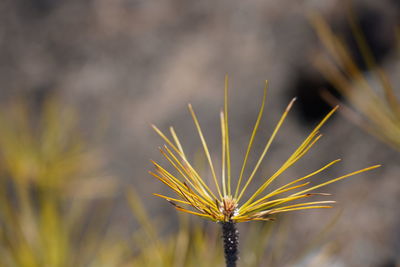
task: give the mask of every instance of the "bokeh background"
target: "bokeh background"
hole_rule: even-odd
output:
[[[40,227],[41,204],[36,203],[52,178],[41,183],[36,190],[34,176],[44,177],[39,170],[55,167],[45,175],[62,180],[48,199],[61,202],[53,208],[57,218],[62,218],[76,206],[80,212],[72,212],[82,227],[67,244],[72,247],[86,246],[79,238],[94,222],[98,236],[109,236],[111,251],[129,240],[131,235],[143,228],[137,214],[130,209],[127,199],[127,188],[134,189],[150,219],[161,225],[160,241],[179,232],[177,215],[167,203],[150,194],[169,192],[147,172],[153,168],[149,160],[162,160],[157,148],[164,143],[150,128],[152,122],[165,131],[170,124],[174,126],[188,152],[201,168],[204,164],[200,144],[186,106],[189,102],[193,104],[211,147],[219,147],[219,111],[223,104],[224,75],[230,76],[230,118],[233,160],[240,165],[260,105],[265,80],[269,81],[266,117],[263,121],[252,163],[291,97],[297,96],[298,100],[274,144],[259,175],[259,179],[278,168],[330,107],[320,95],[324,89],[341,96],[312,63],[325,49],[310,23],[310,14],[319,13],[339,36],[348,42],[350,51],[366,76],[371,70],[362,64],[362,56],[354,43],[347,19],[349,1],[186,1],[176,0],[154,1],[126,0],[1,0],[0,5],[0,48],[1,162],[3,185],[3,201],[10,205],[16,216],[7,222],[5,212],[0,213],[2,239],[0,257],[1,266],[87,266],[137,266],[142,266],[125,260],[141,256],[137,254],[126,256],[128,251],[137,251],[138,242],[126,246],[118,259],[100,262],[97,249],[91,250],[87,260],[80,261],[72,248],[68,255],[52,264],[46,261],[46,248],[37,265],[29,261],[13,261],[13,251],[25,246],[12,244],[23,234],[10,234],[10,222],[19,227],[18,233],[35,232],[24,228]],[[381,168],[330,186],[325,191],[334,192],[335,209],[292,213],[285,221],[285,240],[273,266],[400,266],[400,214],[399,151],[369,135],[341,114],[337,114],[322,130],[324,138],[312,151],[281,178],[283,182],[312,170],[333,159],[342,158],[343,162],[325,174],[327,178],[379,163],[384,164]],[[400,24],[400,4],[396,0],[372,1],[352,1],[351,7],[372,50],[377,63],[389,75],[396,94],[399,87],[399,42],[396,38],[396,30]],[[334,224],[320,242],[295,262],[285,260],[309,244],[311,237],[324,230],[333,220]],[[36,243],[39,234],[28,238],[32,255],[39,255],[38,249],[46,242],[53,248],[50,232],[48,241]],[[28,211],[24,210],[17,188],[21,183],[27,192]],[[79,140],[79,149],[68,151]],[[262,244],[261,238],[254,238],[253,244]],[[61,163],[69,156],[74,163]],[[37,154],[25,152],[36,149],[42,152]],[[54,154],[59,158],[53,162],[49,160]],[[204,226],[201,221],[194,220],[193,224]],[[64,229],[62,222],[53,229]],[[218,158],[219,150],[215,150],[213,156]],[[264,261],[253,266],[266,266]],[[61,248],[54,253],[58,258]]]

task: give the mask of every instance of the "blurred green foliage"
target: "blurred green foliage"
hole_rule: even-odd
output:
[[[0,266],[49,266],[53,267],[64,266],[88,266],[97,252],[102,235],[97,235],[105,225],[101,223],[92,224],[86,215],[90,205],[90,198],[84,196],[84,189],[92,188],[95,193],[98,182],[94,179],[90,178],[96,168],[96,161],[88,151],[84,139],[79,133],[76,116],[72,110],[62,107],[54,100],[48,100],[40,110],[35,110],[26,102],[13,103],[2,110],[0,114],[0,249]]]
[[[48,99],[40,109],[33,109],[28,102],[11,103],[0,112],[0,267],[47,267],[94,266],[98,267],[119,266],[164,266],[168,267],[191,266],[224,266],[224,261],[220,227],[214,223],[203,224],[188,222],[188,216],[179,217],[179,226],[177,232],[162,228],[170,218],[155,218],[147,212],[137,193],[132,189],[126,194],[136,225],[126,231],[132,233],[132,237],[118,234],[112,226],[110,209],[117,186],[116,182],[101,175],[101,165],[96,154],[80,130],[76,112],[62,105],[54,99]],[[256,223],[241,229],[240,246],[241,253],[240,266],[284,266],[284,262],[301,259],[301,255],[288,257],[283,252],[285,246],[291,242],[287,227],[273,223]]]
[[[395,87],[395,83],[392,83],[388,74],[376,61],[368,42],[355,16],[350,10],[347,16],[352,33],[365,65],[368,66],[368,72],[363,71],[357,64],[355,57],[349,48],[349,44],[344,41],[341,36],[334,32],[329,24],[325,21],[323,17],[317,14],[311,15],[311,22],[318,36],[327,53],[314,59],[314,64],[324,77],[345,97],[346,101],[340,101],[326,91],[324,96],[327,101],[335,105],[340,103],[342,112],[357,125],[396,150],[400,151],[400,101]],[[391,60],[394,62],[399,61],[399,53],[393,55]],[[393,32],[397,37],[399,42],[399,32]]]

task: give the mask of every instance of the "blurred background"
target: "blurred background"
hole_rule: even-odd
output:
[[[342,100],[348,108],[334,116],[322,130],[324,137],[308,155],[283,175],[279,183],[304,175],[337,158],[343,158],[342,163],[327,172],[321,179],[337,176],[375,164],[384,164],[381,168],[330,186],[324,190],[333,194],[332,198],[338,201],[334,209],[296,212],[268,225],[241,225],[241,266],[400,266],[400,185],[398,176],[400,153],[400,108],[395,99],[399,93],[400,5],[397,0],[323,1],[185,1],[177,0],[155,1],[125,0],[1,0],[0,5],[0,177],[1,182],[0,225],[0,266],[223,266],[222,252],[209,253],[219,237],[218,226],[191,218],[180,218],[167,202],[155,197],[151,193],[172,193],[147,173],[153,168],[149,160],[162,161],[157,148],[164,143],[150,128],[152,122],[164,131],[172,124],[199,170],[205,166],[200,143],[186,106],[190,101],[196,111],[210,146],[218,148],[220,143],[219,112],[223,105],[224,75],[230,76],[229,99],[233,162],[240,166],[262,98],[264,81],[269,81],[266,111],[251,164],[261,152],[263,145],[290,99],[297,96],[298,100],[279,134],[259,174],[257,182],[278,168],[331,107]],[[217,159],[220,152],[217,148],[211,153]],[[345,44],[345,53],[335,41]]]

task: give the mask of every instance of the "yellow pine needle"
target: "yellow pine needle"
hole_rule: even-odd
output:
[[[177,210],[191,214],[196,215],[201,217],[205,217],[210,219],[213,220],[214,220],[213,217],[207,214],[205,214],[201,213],[188,210],[183,208],[175,207]]]
[[[193,207],[199,211],[207,214],[210,215],[218,216],[215,212],[217,211],[216,210],[212,208],[213,207],[206,204],[208,203],[204,203],[202,199],[197,197],[197,195],[190,191],[189,187],[189,192],[185,193],[181,190],[181,194],[189,203],[189,205]],[[178,206],[174,204],[175,207],[180,207]],[[172,202],[169,203],[173,204]]]
[[[335,201],[315,201],[313,202],[308,202],[296,204],[282,207],[276,208],[273,210],[285,210],[290,208],[306,206],[320,204],[333,204],[337,202]]]
[[[189,186],[185,184],[186,187],[190,194],[190,196],[194,201],[194,202],[199,204],[200,209],[201,209],[207,212],[207,211],[216,210],[214,205],[213,204],[210,206],[208,201],[200,197],[191,190]]]
[[[266,98],[268,85],[268,81],[265,81],[264,93],[262,102],[260,110],[251,136],[249,142],[245,156],[240,173],[239,178],[235,192],[235,198],[238,198],[239,189],[241,184],[245,168],[247,164],[248,157],[250,153],[253,144],[261,119],[262,118],[265,105]]]
[[[151,126],[162,139],[171,147],[178,153],[181,153],[179,149],[164,135],[161,130],[159,130],[156,126],[152,124]]]
[[[219,194],[221,200],[223,198],[221,192],[219,185],[214,168],[211,158],[211,156],[209,152],[208,147],[205,140],[199,123],[196,115],[195,114],[191,104],[189,104],[188,107],[191,114],[194,122],[196,126],[201,142],[211,170],[212,176],[214,180],[218,193]]]
[[[175,188],[175,184],[172,183],[167,180],[169,179],[164,179],[164,178],[150,171],[148,173],[162,182],[176,192],[178,191]]]
[[[277,172],[276,172],[261,185],[258,189],[241,208],[244,209],[253,202],[254,199],[260,194],[278,177],[287,169],[299,159],[300,159],[300,152],[298,151],[308,151],[308,149],[319,139],[315,139],[309,146],[302,150],[299,147],[295,152],[280,168]]]
[[[275,218],[269,217],[270,218],[264,217],[257,217],[239,216],[235,218],[236,223],[237,222],[241,222],[256,221],[275,221]]]
[[[303,177],[302,177],[282,186],[275,190],[249,205],[248,207],[251,207],[257,205],[257,204],[266,200],[272,197],[285,192],[304,186],[309,184],[309,182],[297,186],[289,187],[290,186],[304,180],[309,178],[319,173],[328,168],[334,164],[340,161],[340,159],[337,159],[327,164],[321,168]]]
[[[225,76],[224,98],[224,116],[225,132],[225,136],[226,156],[227,176],[228,180],[228,194],[230,197],[231,193],[231,168],[230,163],[231,165],[230,154],[230,146],[229,137],[228,116],[228,75]]]
[[[299,159],[304,153],[301,152],[307,152],[318,139],[319,137],[315,138],[314,142],[312,139],[314,138],[318,131],[326,121],[327,119],[331,117],[336,110],[337,110],[338,106],[336,106],[332,111],[327,114],[324,118],[311,133],[306,139],[292,155],[276,173],[272,176],[261,186],[259,188],[249,199],[245,204],[243,204],[242,208],[244,208],[248,205],[260,194],[264,191],[267,186],[271,183],[282,173]],[[300,157],[298,156],[301,155]]]
[[[151,172],[149,172],[151,175],[159,180],[172,189],[177,194],[181,197],[184,198],[184,197],[181,192],[181,191],[178,186],[177,186],[173,183],[168,180],[167,178],[165,179],[156,174],[155,174]]]
[[[183,183],[178,179],[171,174],[161,166],[155,162],[151,161],[154,165],[155,167],[157,172],[162,175],[166,177],[164,178],[168,178],[168,181],[172,182],[175,185],[183,187]]]
[[[306,206],[310,205],[319,204],[332,204],[337,203],[334,201],[316,201],[312,202],[308,202],[302,203],[286,206],[275,208],[273,208],[273,211],[282,210],[286,210],[289,208]],[[278,202],[271,205],[266,205],[268,206],[263,207],[263,209],[268,209],[289,201],[284,201],[286,202]],[[303,197],[308,197],[312,196],[312,194],[310,195],[306,195]]]
[[[181,144],[173,127],[170,127],[170,132],[173,137],[173,138],[178,149],[181,153],[182,158],[186,160],[186,157]]]
[[[201,186],[197,183],[197,180],[191,180],[182,170],[182,166],[172,153],[166,146],[165,148],[171,157],[169,157],[161,148],[160,151],[162,154],[167,160],[184,178],[187,182],[201,194],[205,194],[204,193],[199,187]],[[192,182],[192,181],[195,183],[194,185]],[[177,164],[174,163],[177,162]],[[172,156],[172,160],[171,158]]]
[[[275,190],[266,196],[258,200],[247,206],[248,207],[254,206],[255,205],[277,195],[293,190],[298,188],[303,187],[310,184],[310,182],[307,182],[305,183],[290,187],[280,190],[275,191]]]
[[[375,169],[379,167],[381,167],[381,165],[375,165],[356,171],[353,172],[339,177],[328,181],[326,182],[302,191],[296,193],[291,195],[292,196],[294,196],[308,192],[319,188],[333,183],[338,181],[360,173]]]
[[[199,182],[207,191],[211,195],[213,199],[216,199],[216,196],[214,194],[204,181],[199,175],[193,168],[192,166],[188,164],[188,168],[187,171],[191,174],[189,175],[194,177],[193,178],[199,181]]]
[[[161,152],[164,156],[171,164],[184,178],[193,188],[206,199],[210,201],[211,203],[213,202],[206,190],[200,182],[202,180],[197,178],[195,175],[190,175],[187,170],[174,155],[171,150],[170,150],[165,145],[165,148],[169,155],[172,157],[173,161],[166,155],[164,151],[161,150]],[[213,192],[209,189],[208,187],[208,192]]]
[[[152,173],[151,174],[160,180],[165,184],[169,186],[172,189],[179,195],[184,198],[192,204],[192,200],[191,202],[188,198],[188,196],[193,195],[192,191],[188,190],[190,188],[185,184],[183,184],[177,179],[166,171],[159,170],[160,174],[166,177],[167,178],[162,178],[159,176]]]
[[[194,202],[193,199],[190,198],[191,196],[190,192],[184,192],[181,187],[180,189],[178,186],[178,189],[183,197],[185,199],[189,202],[191,206],[198,210],[200,210],[199,205],[198,207],[199,202]]]
[[[284,121],[288,114],[296,98],[293,98],[292,100],[286,108],[277,125],[274,130],[265,147],[261,155],[245,185],[242,190],[237,199],[239,201],[243,195],[253,178],[257,171],[265,156],[268,151],[270,146],[275,138],[275,137]]]
[[[169,145],[175,150],[182,159],[183,163],[186,168],[184,168],[185,170],[188,174],[188,176],[195,180],[196,180],[200,183],[202,188],[206,190],[214,199],[216,198],[214,194],[210,189],[200,177],[187,160],[185,155],[184,155],[182,147],[180,142],[173,128],[174,127],[170,127],[171,134],[172,134],[176,144],[177,144],[178,148],[174,146],[170,139],[163,134],[161,130],[158,129],[155,125],[151,125],[152,127],[161,138]]]
[[[315,209],[328,208],[332,208],[332,206],[309,206],[307,207],[303,207],[287,209],[280,210],[271,212],[270,214],[274,214],[286,212],[293,211],[303,210],[310,209]]]
[[[166,200],[180,203],[185,204],[190,204],[189,202],[173,198],[159,194],[155,193],[153,193],[153,195],[166,199]]]
[[[243,214],[247,214],[252,213],[263,210],[269,209],[276,206],[299,199],[306,198],[316,195],[320,195],[317,193],[313,193],[315,194],[308,193],[310,194],[306,194],[295,196],[290,196],[278,199],[267,201],[263,203],[260,203],[251,207],[247,207],[246,210],[241,212]]]
[[[331,166],[336,163],[341,161],[342,160],[338,159],[327,164],[321,168],[305,176],[295,180],[275,190],[266,196],[266,198],[268,198],[274,195],[275,192],[280,192],[276,194],[280,194],[282,192],[286,192],[284,189],[294,184],[309,178],[323,171]]]
[[[226,191],[227,193],[226,186],[225,178],[226,160],[226,144],[225,119],[223,112],[221,112],[220,115],[221,127],[222,145],[222,163],[221,161],[222,167],[222,171],[221,175],[222,179],[223,195],[226,196]]]

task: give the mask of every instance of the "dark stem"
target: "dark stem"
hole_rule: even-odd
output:
[[[229,221],[227,222],[222,222],[222,226],[224,246],[224,250],[226,265],[228,267],[236,267],[236,263],[238,258],[239,251],[238,250],[239,233],[237,229],[236,230],[236,225],[233,221]]]

